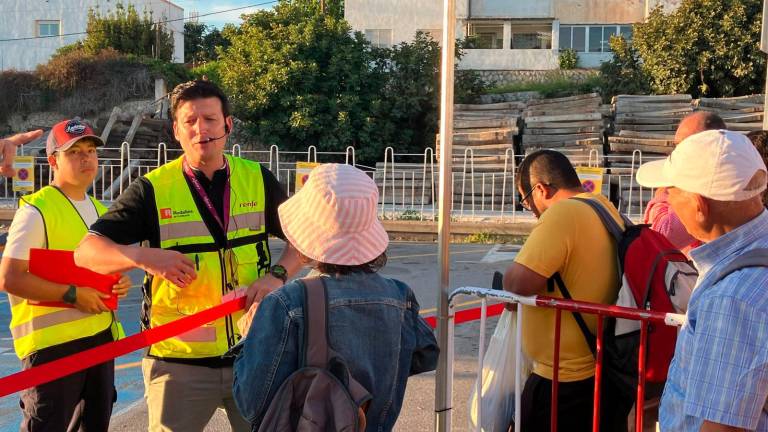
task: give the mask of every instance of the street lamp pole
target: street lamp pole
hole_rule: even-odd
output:
[[[452,389],[453,351],[451,347],[453,342],[452,326],[448,324],[453,318],[448,302],[450,267],[450,231],[453,194],[452,162],[454,85],[455,39],[456,17],[455,8],[455,0],[444,0],[441,69],[439,179],[438,246],[438,260],[439,276],[437,307],[437,337],[441,352],[437,368],[435,390],[435,431],[448,432],[451,428]]]

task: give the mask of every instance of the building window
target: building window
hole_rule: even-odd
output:
[[[513,23],[511,27],[511,42],[510,47],[513,49],[551,49],[552,45],[552,28],[551,24],[519,24]]]
[[[45,37],[60,36],[60,20],[39,20],[36,21],[37,31],[37,36]]]
[[[560,25],[560,33],[559,48],[562,50],[572,48],[578,52],[601,53],[610,53],[609,41],[611,36],[617,35],[621,35],[628,40],[632,39],[632,25],[596,25],[582,26]]]
[[[379,48],[387,48],[392,46],[392,29],[365,29],[365,37],[370,41],[372,46]]]
[[[470,23],[468,30],[468,48],[483,49],[502,49],[503,45],[503,31],[504,25],[500,23],[499,24],[491,23]]]

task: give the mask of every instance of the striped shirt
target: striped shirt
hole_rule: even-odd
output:
[[[768,212],[764,211],[758,217],[734,230],[691,251],[691,256],[700,273],[696,288],[690,299],[687,324],[680,331],[660,407],[660,425],[662,431],[699,431],[705,420],[712,422],[751,430],[768,431],[768,414],[765,407],[768,396],[768,267],[747,268],[733,273],[714,285],[712,279],[734,259],[748,249],[768,248]]]

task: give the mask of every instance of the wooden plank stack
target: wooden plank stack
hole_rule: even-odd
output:
[[[661,95],[651,96],[629,95],[619,95],[614,97],[612,102],[615,116],[614,123],[614,134],[608,138],[611,153],[631,153],[637,149],[644,153],[661,154],[670,154],[673,144],[672,139],[680,120],[687,115],[693,112],[692,97],[686,94],[678,95]]]
[[[511,203],[511,180],[507,179],[507,186],[504,190],[504,177],[511,177],[514,163],[514,141],[519,132],[519,119],[526,106],[525,102],[504,102],[488,104],[458,104],[454,106],[454,127],[452,160],[453,166],[453,177],[454,205],[468,209],[474,204],[476,210],[488,209],[492,204],[496,209],[502,202],[502,192],[506,192],[505,201]],[[436,147],[439,157],[439,134]]]
[[[602,137],[605,125],[601,111],[601,101],[598,93],[587,94],[561,98],[536,100],[530,101],[523,115],[525,126],[522,137],[522,149],[527,153],[534,150],[545,148],[559,149],[570,148],[588,148],[598,146],[602,154]]]
[[[763,114],[765,95],[761,94],[755,95],[725,98],[702,98],[696,101],[697,110],[713,112],[725,120],[728,129],[745,133],[748,132],[762,129]]]
[[[525,126],[522,136],[522,153],[527,154],[540,149],[554,149],[566,154],[574,165],[587,165],[592,161],[597,161],[598,165],[602,165],[603,152],[603,134],[605,130],[606,121],[601,106],[601,97],[596,93],[560,98],[536,100],[530,101],[523,115]]]

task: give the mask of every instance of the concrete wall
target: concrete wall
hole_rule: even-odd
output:
[[[442,27],[442,16],[443,10],[441,1],[407,0],[345,0],[345,18],[350,24],[353,30],[363,32],[367,29],[391,29],[393,37],[392,43],[395,44],[406,41],[411,41],[418,30],[435,30],[440,31]],[[466,16],[468,0],[456,0],[457,19]],[[457,22],[457,33],[461,28],[461,24]]]
[[[558,0],[470,0],[470,13],[471,18],[497,17],[506,18],[549,18],[553,17],[553,3]]]
[[[539,50],[487,49],[474,49],[472,50],[467,50],[459,65],[461,69],[482,70],[550,70],[559,69],[558,55],[555,50]]]
[[[58,48],[83,39],[85,35],[78,35],[43,38],[34,38],[37,34],[37,20],[60,20],[60,34],[79,33],[86,31],[88,9],[97,7],[101,14],[107,14],[117,3],[113,0],[49,0],[45,1],[13,0],[2,0],[0,19],[0,40],[8,39],[33,38],[25,40],[0,41],[0,70],[32,70],[39,64],[46,63]],[[174,45],[173,62],[183,62],[184,54],[183,22],[184,12],[182,8],[166,0],[121,0],[124,5],[133,4],[141,15],[145,9],[153,13],[153,20],[176,20],[167,24],[169,30],[173,31]]]

